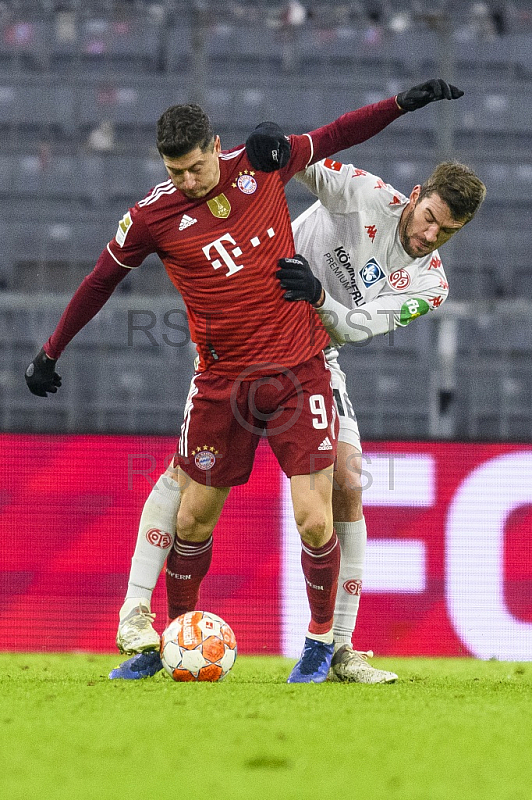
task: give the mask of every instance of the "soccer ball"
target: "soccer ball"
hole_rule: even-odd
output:
[[[175,681],[218,681],[224,678],[234,664],[237,653],[237,645],[234,633],[229,625],[222,619],[213,613],[201,611],[192,611],[184,614],[172,621],[163,633],[161,639],[161,658],[164,668]]]

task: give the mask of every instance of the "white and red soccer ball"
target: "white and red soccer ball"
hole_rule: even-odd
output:
[[[161,639],[161,658],[165,671],[177,682],[201,681],[218,681],[224,678],[234,664],[237,654],[237,645],[235,635],[230,626],[218,616],[210,612],[192,611],[184,614],[172,621],[163,633]]]

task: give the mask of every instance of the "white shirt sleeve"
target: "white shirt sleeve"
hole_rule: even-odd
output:
[[[441,306],[448,296],[448,288],[445,281],[445,289],[438,275],[438,282],[430,281],[423,288],[419,287],[407,292],[383,295],[356,309],[350,308],[337,301],[325,291],[325,300],[322,306],[316,310],[333,343],[339,345],[370,340],[373,336],[389,333],[399,327],[404,327],[420,316]]]
[[[397,194],[391,187],[384,183],[376,176],[350,164],[344,164],[329,159],[325,159],[296,174],[296,179],[311,191],[332,214],[346,214],[357,211],[362,208],[366,210],[375,204],[379,208],[379,201],[383,199],[373,191],[377,188],[376,184],[379,180],[379,188],[389,191],[390,195]]]
[[[396,318],[400,313],[402,302],[400,296],[386,296],[377,298],[360,308],[355,309],[349,308],[337,301],[325,291],[325,300],[322,306],[316,310],[333,343],[338,345],[366,341],[376,335],[388,333],[396,328]]]
[[[332,214],[348,214],[353,211],[358,211],[363,205],[366,209],[375,195],[375,176],[349,164],[343,164],[328,158],[309,167],[295,176],[298,181],[306,186]]]

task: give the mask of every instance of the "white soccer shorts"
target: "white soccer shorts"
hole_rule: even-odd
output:
[[[339,430],[338,441],[347,443],[351,445],[361,452],[362,450],[359,429],[355,413],[346,389],[346,378],[345,374],[341,369],[338,361],[339,349],[330,345],[324,352],[331,374],[331,381],[339,417]]]

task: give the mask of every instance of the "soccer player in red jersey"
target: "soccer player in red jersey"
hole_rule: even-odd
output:
[[[212,533],[231,486],[246,483],[252,468],[255,449],[264,430],[283,471],[290,479],[294,512],[302,543],[302,561],[311,618],[302,656],[287,681],[292,682],[322,682],[327,676],[333,652],[332,625],[339,565],[339,546],[332,524],[331,493],[338,424],[329,375],[322,352],[329,338],[310,304],[286,304],[275,276],[278,258],[295,253],[284,187],[290,178],[308,165],[373,136],[409,108],[394,97],[347,114],[316,131],[282,141],[269,157],[281,159],[281,170],[256,171],[244,146],[224,153],[206,114],[196,105],[171,106],[158,120],[157,145],[169,176],[123,216],[115,236],[102,253],[94,269],[78,288],[51,337],[25,372],[30,391],[42,396],[55,392],[61,383],[54,364],[70,340],[102,307],[120,281],[150,253],[157,252],[186,305],[191,333],[199,354],[198,370],[192,381],[175,461],[181,493],[174,546],[168,554],[167,586],[170,618],[193,609],[212,556]],[[126,673],[115,677],[143,677]]]

